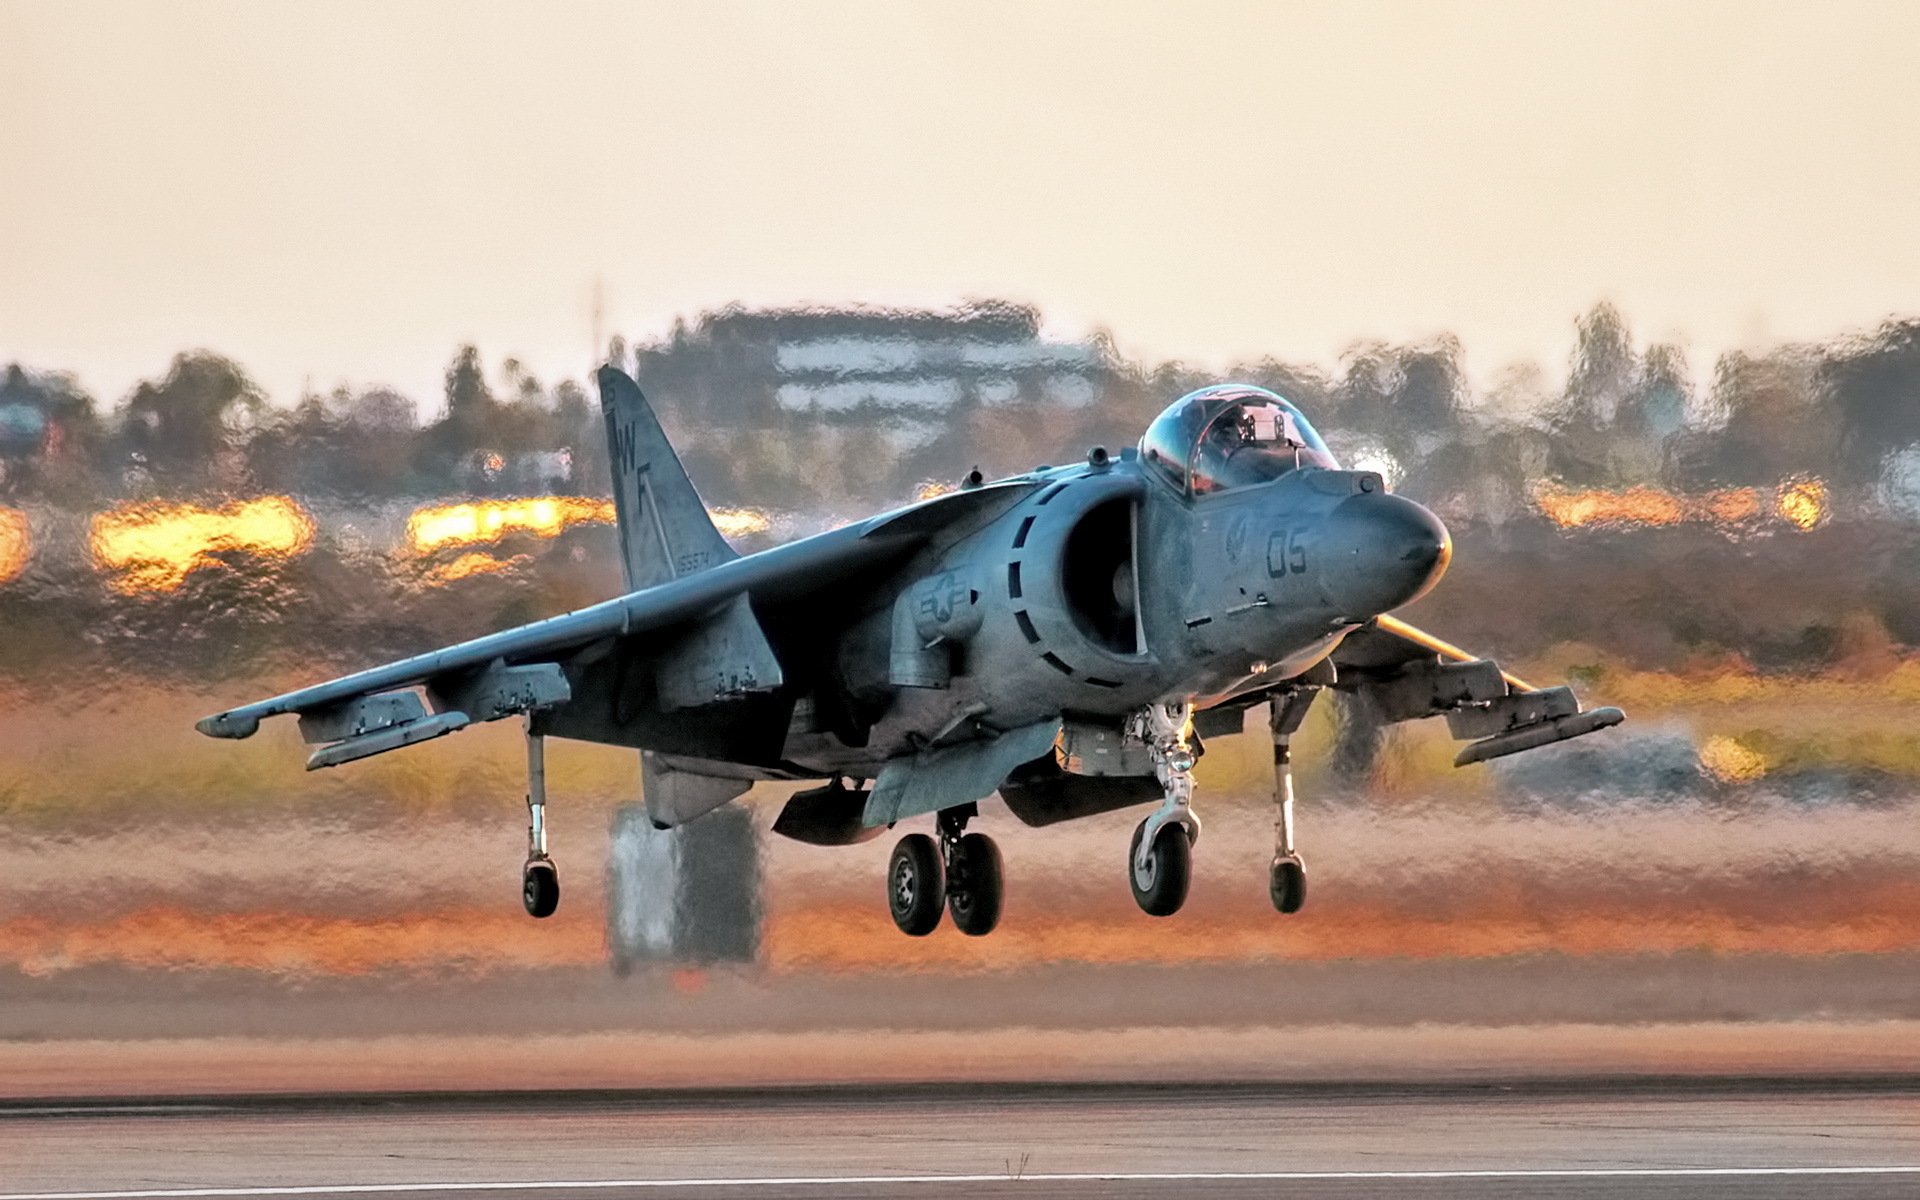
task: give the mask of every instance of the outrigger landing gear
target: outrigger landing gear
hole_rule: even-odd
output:
[[[548,853],[545,820],[544,737],[531,731],[531,718],[526,719],[526,738],[528,757],[528,781],[527,804],[529,812],[528,856],[523,866],[523,904],[529,915],[536,918],[546,918],[556,911],[559,900],[557,869]]]
[[[1294,914],[1303,906],[1306,894],[1306,878],[1303,860],[1295,848],[1294,801],[1289,740],[1299,728],[1319,688],[1307,687],[1276,694],[1270,699],[1269,712],[1274,761],[1275,838],[1276,847],[1270,870],[1270,900],[1280,914]]]
[[[1129,852],[1129,880],[1136,903],[1149,915],[1168,916],[1180,910],[1188,894],[1191,872],[1191,848],[1200,834],[1200,822],[1191,809],[1193,786],[1191,771],[1196,759],[1188,739],[1191,728],[1191,704],[1152,704],[1133,715],[1127,733],[1146,744],[1164,792],[1163,803],[1137,826]]]

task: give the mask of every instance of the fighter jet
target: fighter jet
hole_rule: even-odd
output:
[[[1357,695],[1386,723],[1443,715],[1467,765],[1594,732],[1624,719],[1615,707],[1584,711],[1568,687],[1540,688],[1389,615],[1435,586],[1453,554],[1449,532],[1428,508],[1390,492],[1377,472],[1342,469],[1305,414],[1278,393],[1243,385],[1210,386],[1175,400],[1132,447],[989,482],[976,469],[952,492],[742,558],[720,536],[637,383],[611,366],[598,371],[627,593],[606,602],[218,713],[196,725],[210,737],[248,738],[266,717],[296,715],[311,770],[337,766],[515,715],[525,724],[529,822],[522,902],[534,918],[555,912],[560,884],[545,832],[544,740],[555,737],[637,748],[647,815],[662,829],[693,821],[765,780],[814,781],[787,801],[772,830],[813,845],[851,845],[925,817],[934,830],[903,835],[891,857],[884,888],[892,919],[905,934],[928,935],[947,912],[964,935],[988,934],[1002,914],[1002,857],[993,839],[967,827],[996,791],[1017,820],[1034,827],[1147,804],[1124,861],[1133,896],[1145,913],[1168,917],[1184,904],[1200,832],[1191,771],[1208,738],[1241,731],[1251,707],[1264,704],[1274,753],[1275,844],[1268,891],[1279,913],[1298,912],[1306,896],[1306,867],[1295,842],[1290,744],[1317,695],[1330,688]]]

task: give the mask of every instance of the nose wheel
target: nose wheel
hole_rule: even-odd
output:
[[[1193,790],[1192,769],[1197,755],[1189,741],[1192,705],[1156,703],[1136,712],[1128,722],[1126,735],[1146,745],[1164,794],[1163,802],[1136,827],[1129,850],[1129,881],[1135,902],[1151,916],[1170,916],[1177,912],[1186,900],[1191,878],[1192,846],[1198,839],[1201,825],[1191,806]]]
[[[1189,890],[1192,865],[1192,843],[1185,828],[1176,823],[1163,823],[1152,832],[1152,842],[1146,843],[1150,819],[1136,827],[1130,848],[1130,883],[1134,900],[1143,911],[1152,916],[1171,916],[1183,906]]]

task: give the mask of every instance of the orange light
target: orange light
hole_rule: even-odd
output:
[[[1784,520],[1802,530],[1810,530],[1824,520],[1829,510],[1827,489],[1821,480],[1809,477],[1789,480],[1782,483],[1775,497],[1774,511]]]
[[[25,514],[15,509],[0,507],[0,585],[10,582],[23,572],[32,554],[32,543],[29,525]]]
[[[1535,486],[1532,494],[1536,509],[1561,528],[1639,526],[1661,527],[1696,522],[1727,528],[1749,525],[1771,514],[1802,530],[1811,529],[1825,517],[1828,508],[1826,486],[1817,479],[1805,478],[1784,481],[1771,498],[1760,488],[1734,488],[1687,496],[1644,485],[1620,490],[1589,489],[1577,490],[1546,482]]]
[[[530,555],[515,555],[504,560],[485,552],[475,551],[460,555],[451,561],[434,567],[426,573],[426,582],[435,585],[444,585],[476,575],[505,573],[530,562]]]
[[[578,524],[610,524],[616,519],[613,501],[561,496],[506,500],[484,500],[426,507],[416,510],[408,519],[407,542],[414,554],[426,554],[446,548],[496,542],[510,535],[520,534],[549,539]],[[772,523],[766,513],[751,509],[719,509],[709,512],[722,536],[734,537],[767,531]]]
[[[711,509],[708,514],[723,537],[734,538],[767,532],[772,524],[769,514],[759,509]]]
[[[288,496],[269,496],[213,508],[181,504],[152,503],[118,508],[93,517],[88,544],[97,568],[116,573],[111,583],[119,591],[129,593],[177,590],[194,569],[212,564],[221,553],[243,552],[264,558],[291,558],[310,549],[316,526],[306,511]]]
[[[572,525],[587,523],[610,523],[615,519],[612,501],[570,497],[544,497],[503,501],[479,501],[427,507],[415,511],[408,520],[408,543],[415,553],[428,553],[442,548],[493,542],[515,533],[524,533],[543,538],[553,538]]]
[[[1663,526],[1677,524],[1687,519],[1687,506],[1678,498],[1658,489],[1642,486],[1620,491],[1589,490],[1575,491],[1550,484],[1541,484],[1535,491],[1535,503],[1549,519],[1566,528],[1592,525],[1635,524]]]

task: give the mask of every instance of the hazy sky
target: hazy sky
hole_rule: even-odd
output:
[[[1036,301],[1060,334],[1108,325],[1128,352],[1214,366],[1261,352],[1328,363],[1354,338],[1459,333],[1477,375],[1522,357],[1562,370],[1573,316],[1604,296],[1619,303],[1642,336],[1682,337],[1700,354],[1762,338],[1824,336],[1920,309],[1920,3],[1057,4],[91,3],[0,1],[0,359],[72,370],[107,400],[190,345],[236,355],[283,401],[311,384],[388,382],[431,404],[455,343],[520,357],[544,378],[581,374],[590,360],[593,281],[604,279],[607,329],[643,337],[725,301],[947,303],[971,295]]]

